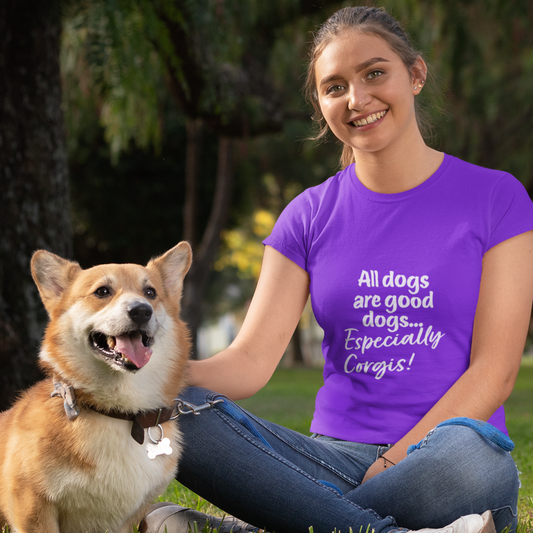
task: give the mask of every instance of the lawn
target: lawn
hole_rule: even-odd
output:
[[[278,369],[267,386],[252,398],[238,402],[246,409],[259,416],[307,434],[311,422],[316,392],[322,383],[321,369]],[[533,533],[533,357],[524,358],[514,391],[506,404],[508,430],[516,445],[513,455],[521,473],[522,488],[520,494],[520,509],[521,519],[517,533]],[[218,510],[177,483],[173,483],[161,499],[176,501],[191,507],[200,508],[205,512],[220,514]]]
[[[507,414],[507,422],[509,433],[516,446],[513,456],[521,473],[522,488],[520,492],[520,509],[524,515],[529,514],[530,518],[528,528],[522,531],[533,532],[533,357],[528,357],[523,359],[519,375],[512,394],[505,405]]]

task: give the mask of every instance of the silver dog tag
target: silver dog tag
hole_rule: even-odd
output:
[[[173,451],[168,438],[164,438],[156,443],[148,442],[146,446],[147,454],[149,459],[154,459],[160,455],[171,455]]]

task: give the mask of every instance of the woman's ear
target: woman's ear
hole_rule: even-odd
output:
[[[428,71],[427,66],[421,56],[418,57],[415,62],[411,68],[411,76],[413,84],[413,90],[418,91],[422,88],[426,81]]]

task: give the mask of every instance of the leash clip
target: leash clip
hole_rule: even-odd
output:
[[[189,402],[177,398],[173,401],[175,401],[175,408],[178,413],[169,419],[174,420],[178,418],[179,415],[185,415],[189,414],[200,415],[201,411],[213,408],[215,404],[221,403],[225,400],[219,399],[197,406]]]

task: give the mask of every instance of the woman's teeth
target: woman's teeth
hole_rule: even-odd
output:
[[[381,118],[385,115],[387,111],[381,111],[381,112],[374,114],[368,116],[368,117],[358,120],[353,121],[351,124],[357,127],[359,127],[370,124],[375,122]]]

